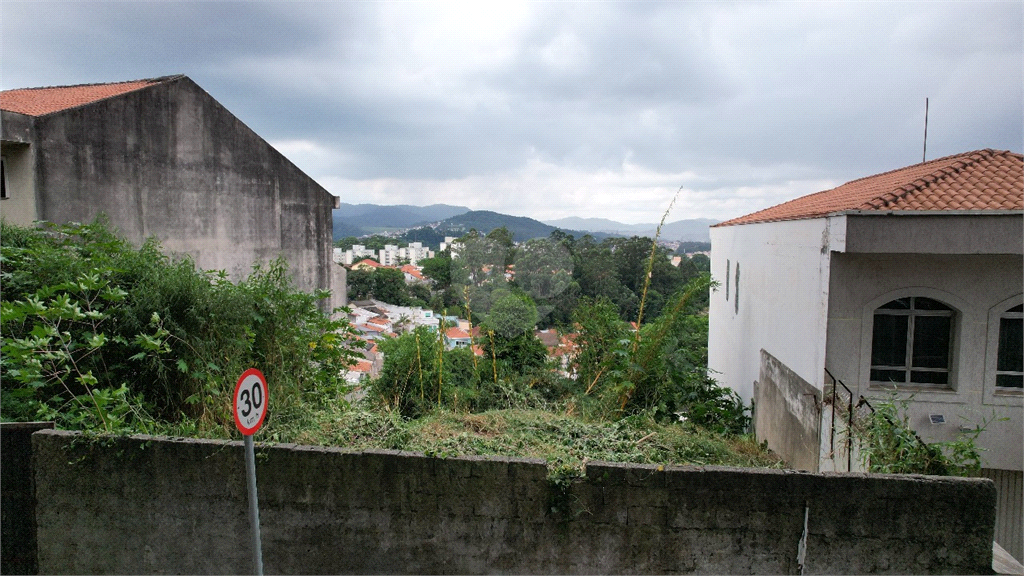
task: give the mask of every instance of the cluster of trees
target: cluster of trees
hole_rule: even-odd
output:
[[[640,315],[639,304],[644,299],[644,319],[653,320],[659,316],[668,298],[694,278],[710,271],[710,261],[706,255],[683,256],[679,267],[671,265],[672,251],[659,245],[652,254],[653,240],[643,237],[612,237],[599,241],[589,235],[578,238],[556,230],[548,238],[534,239],[516,245],[508,228],[499,227],[484,235],[472,230],[458,240],[456,256],[448,249],[420,262],[424,275],[433,280],[431,289],[421,285],[403,285],[401,272],[387,269],[351,272],[348,279],[350,300],[373,298],[393,304],[429,307],[435,311],[461,315],[486,314],[492,302],[491,291],[497,287],[528,295],[537,307],[539,328],[567,327],[572,324],[573,313],[583,298],[605,297],[614,303],[621,319],[635,321]],[[376,236],[359,241],[370,248],[396,242],[391,238]],[[347,247],[358,241],[354,238],[345,238],[338,243]],[[697,296],[699,302],[708,303],[705,294]],[[650,281],[645,277],[650,266]]]
[[[490,293],[496,286],[528,294],[538,308],[540,328],[571,326],[574,312],[584,298],[604,297],[614,304],[621,319],[635,322],[640,315],[640,301],[644,301],[644,320],[653,320],[661,314],[668,297],[682,289],[688,282],[710,270],[710,261],[703,255],[683,259],[678,267],[671,265],[671,251],[658,245],[652,254],[653,240],[644,237],[608,238],[599,242],[589,235],[578,239],[556,230],[549,238],[530,240],[515,246],[508,230],[499,227],[484,236],[472,231],[460,239],[455,258],[448,250],[421,262],[423,273],[434,281],[430,306],[437,310],[445,309],[462,312],[486,313],[490,306]],[[707,293],[696,296],[698,304],[707,304]]]
[[[546,351],[530,328],[537,315],[531,299],[509,290],[499,291],[475,342],[484,352],[477,357],[469,347],[446,350],[440,333],[423,328],[379,344],[386,360],[382,373],[370,385],[370,397],[386,409],[414,419],[440,407],[469,411],[511,408],[555,408],[597,419],[617,419],[641,413],[663,421],[687,421],[724,434],[743,433],[750,421],[737,394],[718,386],[707,374],[707,317],[696,303],[711,281],[701,275],[669,299],[661,316],[637,328],[620,318],[617,307],[607,297],[584,298],[573,313],[574,329],[571,360],[565,367],[547,358]]]
[[[349,271],[347,277],[348,297],[350,301],[369,299],[374,299],[397,305],[427,307],[431,297],[431,290],[425,283],[406,284],[404,273],[400,269],[382,267],[374,269],[358,269]]]
[[[561,233],[515,245],[509,232],[501,227],[484,236],[472,231],[456,244],[454,258],[448,251],[422,263],[424,273],[435,281],[431,305],[460,313],[482,328],[476,344],[484,349],[480,358],[467,349],[444,350],[441,335],[423,330],[382,343],[386,367],[371,387],[372,397],[389,409],[413,418],[441,405],[476,411],[517,405],[558,405],[599,418],[616,418],[643,412],[665,419],[687,419],[722,432],[741,433],[748,423],[743,405],[734,393],[722,389],[707,376],[707,302],[711,281],[700,260],[685,259],[678,268],[670,263],[670,251],[645,238],[611,238],[598,242],[588,235],[578,240]],[[564,371],[546,362],[546,351],[532,331],[537,326],[557,326],[574,332],[572,363]]]

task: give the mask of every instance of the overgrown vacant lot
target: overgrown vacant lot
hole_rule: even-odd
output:
[[[708,277],[697,278],[663,301],[662,315],[648,314],[637,332],[621,316],[622,310],[605,297],[579,298],[571,316],[577,351],[569,378],[547,360],[544,346],[534,337],[535,303],[514,282],[475,287],[495,303],[481,325],[488,330],[481,360],[467,348],[445,349],[434,332],[423,329],[380,342],[386,360],[381,375],[367,383],[367,398],[353,405],[345,400],[351,388],[342,375],[357,357],[352,347],[357,336],[344,315],[331,319],[317,308],[326,293],[305,294],[294,290],[284,261],[256,267],[244,282],[230,282],[223,273],[197,270],[190,261],[171,259],[154,239],[136,248],[98,222],[27,229],[0,223],[0,386],[4,421],[53,420],[59,428],[97,433],[239,438],[230,410],[235,381],[246,368],[260,367],[271,385],[269,413],[256,441],[409,450],[435,456],[490,455],[544,459],[554,473],[578,471],[586,460],[663,464],[783,466],[779,460],[743,435],[749,421],[739,397],[709,379],[706,368],[707,319],[701,304],[711,283]],[[519,331],[510,331],[508,310],[528,312]],[[652,278],[653,250],[643,277]]]
[[[697,426],[677,423],[661,424],[643,415],[630,416],[617,421],[587,422],[579,418],[537,409],[511,409],[472,413],[438,411],[415,420],[406,420],[381,412],[353,407],[307,414],[288,423],[281,423],[260,440],[336,446],[358,449],[382,448],[414,451],[440,457],[467,455],[488,455],[543,459],[554,469],[568,467],[579,469],[588,460],[658,464],[721,465],[747,467],[783,467],[785,463],[746,436],[726,436],[709,432]]]

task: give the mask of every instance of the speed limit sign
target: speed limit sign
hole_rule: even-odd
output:
[[[239,430],[246,436],[251,436],[260,428],[267,413],[267,408],[269,393],[266,379],[260,370],[252,368],[245,371],[238,380],[235,389],[233,403],[234,420]]]

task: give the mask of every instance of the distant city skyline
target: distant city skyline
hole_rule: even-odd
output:
[[[922,161],[926,97],[929,101],[927,159],[985,148],[1024,149],[1024,11],[1014,2],[902,2],[756,3],[734,2],[475,3],[313,2],[61,2],[3,1],[1,89],[121,81],[184,73],[344,203],[425,205],[444,203],[549,221],[570,217],[603,218],[629,224],[657,222],[681,188],[669,221],[698,218],[726,220],[855,179]]]

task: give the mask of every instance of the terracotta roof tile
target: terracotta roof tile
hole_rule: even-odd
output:
[[[368,266],[374,268],[384,268],[385,266],[371,259],[364,259],[352,265],[352,269],[361,266]]]
[[[372,371],[372,363],[366,360],[357,360],[349,367],[350,371],[355,372],[364,372],[368,373]]]
[[[855,180],[833,189],[812,194],[715,225],[720,226],[814,218],[847,211],[933,211],[1024,210],[1024,156],[1011,152],[986,149],[942,158]]]
[[[0,109],[31,116],[41,116],[91,103],[137,90],[173,79],[179,78],[182,76],[169,76],[158,78],[114,83],[16,89],[0,92]]]
[[[457,327],[451,327],[446,330],[445,335],[450,339],[467,339],[471,338],[470,334],[463,330]]]

